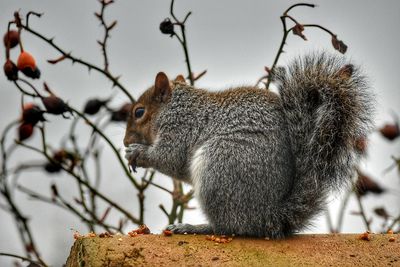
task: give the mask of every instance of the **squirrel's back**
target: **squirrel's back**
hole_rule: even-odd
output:
[[[206,90],[189,87],[185,85],[176,84],[172,94],[170,102],[166,106],[158,119],[159,124],[171,124],[173,119],[173,125],[179,124],[191,132],[198,129],[200,134],[196,134],[196,139],[200,136],[208,138],[221,134],[226,135],[229,133],[236,132],[258,133],[264,135],[268,135],[268,131],[275,127],[281,127],[280,124],[284,123],[284,115],[281,100],[279,96],[273,92],[252,87],[241,87],[231,88],[223,91],[211,92]]]

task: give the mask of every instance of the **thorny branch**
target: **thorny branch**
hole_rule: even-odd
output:
[[[104,14],[106,7],[107,7],[115,1],[112,0],[99,0],[99,1],[101,5],[101,9],[100,13],[95,12],[95,15],[99,20],[101,24],[104,29],[104,36],[102,41],[99,40],[98,42],[101,48],[104,60],[104,71],[108,73],[109,62],[107,50],[107,42],[110,36],[110,31],[116,26],[117,22],[118,21],[113,21],[112,23],[108,25],[105,20]]]
[[[194,76],[192,72],[192,69],[189,56],[187,41],[185,28],[185,24],[187,20],[192,13],[190,12],[187,13],[183,20],[179,20],[174,13],[174,0],[171,0],[170,9],[170,14],[175,22],[172,24],[179,26],[181,32],[181,36],[179,36],[174,30],[172,36],[175,36],[180,43],[184,51],[186,65],[187,67],[188,76],[187,76],[190,82],[190,85],[194,85],[195,79],[194,81]]]
[[[114,86],[118,87],[129,99],[132,102],[134,102],[134,98],[128,91],[119,81],[119,77],[114,76],[107,70],[101,68],[93,64],[79,58],[72,56],[72,53],[66,51],[59,46],[54,43],[54,38],[48,38],[31,28],[28,23],[24,24],[20,21],[16,22],[17,26],[22,29],[30,33],[39,38],[59,52],[64,58],[72,61],[72,63],[77,63],[87,67],[89,71],[90,70],[95,70],[102,74],[112,82]],[[14,15],[19,18],[18,12]],[[30,14],[37,14],[39,13],[30,12]]]
[[[309,28],[313,27],[318,28],[326,32],[331,35],[332,39],[332,43],[335,49],[342,53],[346,52],[347,47],[342,41],[338,40],[336,35],[325,27],[315,24],[301,24],[294,18],[288,14],[292,9],[296,7],[303,6],[314,8],[316,6],[313,4],[303,3],[299,3],[291,6],[286,10],[280,18],[282,24],[283,34],[281,42],[271,67],[265,67],[267,74],[263,76],[257,81],[256,86],[257,86],[266,79],[265,85],[266,89],[269,89],[270,84],[273,79],[274,72],[281,55],[284,53],[284,47],[286,43],[289,33],[292,32],[305,40],[307,40],[303,33],[304,28]],[[287,24],[287,19],[291,20],[296,25],[288,29]]]

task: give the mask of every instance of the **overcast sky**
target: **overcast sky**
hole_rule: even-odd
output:
[[[208,73],[198,82],[197,86],[216,90],[235,85],[252,84],[263,74],[264,66],[271,65],[281,39],[282,31],[279,17],[285,9],[296,1],[233,1],[225,0],[213,1],[177,0],[175,4],[177,15],[182,18],[190,9],[193,13],[187,23],[187,35],[193,70],[197,72],[207,69]],[[376,124],[380,126],[392,121],[391,112],[400,113],[399,37],[400,15],[400,1],[360,1],[336,1],[311,1],[319,6],[314,9],[300,7],[292,11],[292,15],[302,23],[315,23],[327,27],[348,45],[347,57],[363,67],[369,77],[378,101]],[[121,81],[136,97],[152,83],[157,72],[162,70],[172,77],[180,73],[186,74],[183,52],[177,41],[161,34],[158,28],[160,22],[169,15],[169,1],[161,0],[118,1],[106,11],[108,21],[117,19],[118,23],[109,42],[111,72],[116,75],[122,74]],[[23,14],[31,10],[43,12],[44,16],[39,19],[31,17],[30,25],[48,37],[55,37],[55,42],[74,55],[100,65],[102,64],[102,56],[96,41],[103,33],[93,13],[100,9],[96,0],[41,1],[1,0],[0,5],[0,29],[3,34],[14,11],[19,10]],[[92,72],[89,76],[86,69],[66,61],[54,66],[48,64],[45,60],[59,57],[57,52],[33,36],[23,32],[24,48],[35,55],[43,77],[34,83],[40,86],[44,80],[62,97],[75,107],[82,107],[87,98],[93,96],[108,96],[111,90],[111,84],[99,74]],[[64,262],[73,242],[71,228],[86,231],[78,220],[65,212],[47,205],[27,200],[23,195],[17,195],[22,209],[32,218],[31,222],[45,259],[57,266]],[[384,176],[382,171],[391,164],[390,157],[400,153],[399,141],[390,144],[374,132],[371,136],[369,155],[362,168],[391,190],[385,198],[367,197],[366,202],[370,209],[379,205],[398,213],[400,200],[399,179],[394,171]],[[106,158],[110,159],[104,167],[103,188],[107,188],[107,194],[129,208],[135,207],[136,194],[121,173],[113,156],[105,148]],[[283,65],[295,56],[316,50],[325,50],[337,53],[331,46],[330,36],[316,29],[306,29],[305,34],[309,41],[305,42],[297,36],[290,35],[283,55],[279,64]],[[0,129],[19,116],[20,93],[0,74]],[[33,173],[22,177],[20,181],[33,189],[46,192],[49,182],[55,182],[68,197],[76,189],[67,176],[52,178]],[[11,217],[0,211],[0,251],[21,253],[22,249]],[[151,189],[147,197],[149,205],[146,222],[154,232],[159,232],[166,224],[166,220],[156,206],[169,200],[168,196],[155,189]],[[53,117],[48,127],[49,141],[56,143],[66,130],[65,121]],[[357,217],[348,214],[344,230],[350,232],[363,230],[362,221]],[[118,147],[122,147],[123,125],[109,128],[107,132]],[[199,224],[205,220],[199,210],[188,212],[185,221]],[[316,220],[311,232],[327,232],[325,217]],[[18,155],[18,160],[23,161],[36,157],[23,149]],[[338,196],[331,202],[331,210],[335,218],[338,206]],[[167,178],[160,176],[155,181],[171,186]],[[119,94],[116,101],[121,103],[127,101],[123,95]],[[0,265],[9,264],[9,259],[0,258]],[[83,137],[88,132],[89,128],[81,127]],[[352,200],[350,210],[357,210]],[[11,56],[16,59],[16,51]],[[34,145],[37,138],[30,141]]]

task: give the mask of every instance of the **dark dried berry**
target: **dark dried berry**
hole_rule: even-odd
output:
[[[21,72],[25,74],[28,77],[34,79],[39,79],[41,74],[40,69],[36,67],[35,69],[32,69],[28,67],[21,70]]]
[[[162,22],[161,22],[159,27],[160,31],[164,34],[168,34],[172,36],[175,34],[174,29],[174,24],[169,20],[171,19],[167,18]]]
[[[84,109],[84,113],[91,115],[93,115],[99,112],[99,110],[109,101],[105,101],[97,99],[92,99],[86,102]]]
[[[28,124],[24,123],[20,125],[18,129],[19,141],[23,141],[27,139],[32,136],[33,132],[33,126],[32,124]]]
[[[18,69],[15,63],[8,59],[5,63],[3,67],[4,71],[5,74],[8,79],[9,80],[14,81],[18,79]]]
[[[293,30],[292,30],[294,35],[296,35],[300,36],[303,40],[307,41],[307,39],[305,35],[303,34],[304,28],[304,26],[300,24],[296,24],[293,28]]]
[[[131,103],[127,103],[123,105],[122,105],[120,109],[117,110],[112,112],[111,117],[111,121],[120,122],[126,122],[128,119],[129,114],[132,108],[132,104]]]
[[[400,132],[399,125],[395,124],[386,124],[379,130],[382,135],[387,139],[391,141],[397,138],[400,134]]]
[[[48,96],[50,97],[46,97],[42,98],[42,101],[48,113],[59,115],[70,111],[70,109],[66,103],[60,98],[55,96]]]
[[[19,40],[20,40],[18,31],[12,30],[8,31],[10,32],[5,33],[4,37],[3,38],[4,46],[9,48],[13,48],[19,44]]]
[[[40,107],[35,104],[31,103],[26,103],[23,108],[22,121],[27,124],[31,124],[34,125],[40,121],[45,121],[45,119],[43,116],[44,111],[39,108]]]
[[[55,173],[60,172],[62,168],[60,164],[55,163],[51,162],[49,162],[44,165],[44,167],[45,171],[49,173]]]
[[[341,53],[344,54],[347,50],[347,45],[346,45],[342,42],[344,41],[338,40],[336,35],[333,35],[332,38],[332,43],[333,47]]]
[[[368,193],[380,194],[386,191],[385,190],[384,188],[383,188],[368,176],[360,172],[358,172],[358,178],[355,187],[355,191],[359,196],[363,196],[367,194]]]
[[[68,152],[66,150],[62,149],[60,150],[59,150],[54,153],[53,158],[55,161],[62,162],[68,158]]]
[[[389,215],[385,209],[384,207],[378,207],[380,208],[375,208],[374,210],[375,214],[387,220],[390,216]]]

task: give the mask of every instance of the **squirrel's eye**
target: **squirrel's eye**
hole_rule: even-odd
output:
[[[142,107],[140,107],[136,109],[135,112],[135,117],[137,118],[141,118],[143,115],[145,111],[146,110]]]

